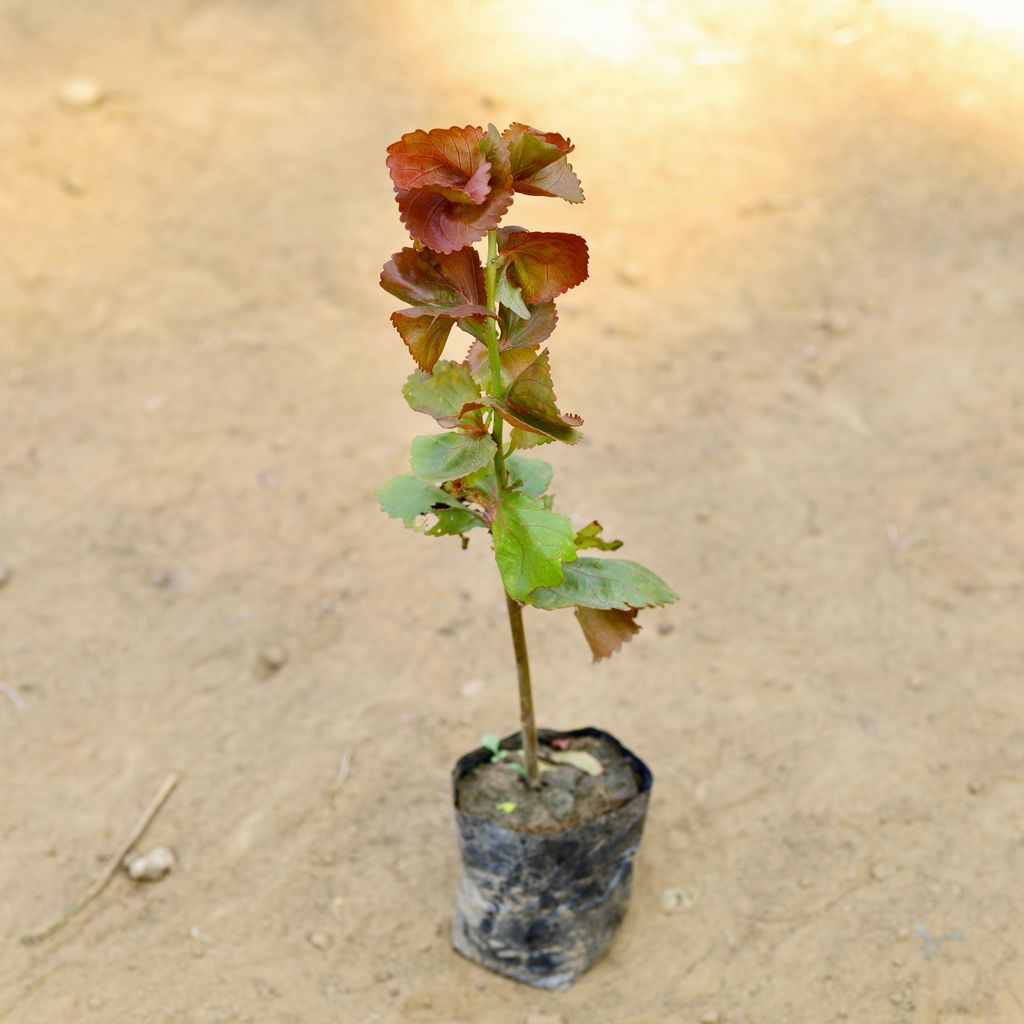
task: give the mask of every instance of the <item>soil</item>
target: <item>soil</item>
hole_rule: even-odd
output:
[[[0,0],[0,564],[0,1018],[7,1024],[59,1021],[146,1024],[520,1024],[549,1017],[570,1024],[968,1024],[1024,1020],[1024,703],[1021,610],[1024,593],[1024,59],[1018,5],[946,0],[701,0],[624,4],[286,0]],[[509,223],[585,235],[592,279],[562,298],[550,356],[561,407],[585,416],[583,443],[553,451],[558,509],[627,542],[620,554],[653,566],[683,597],[677,606],[638,617],[643,630],[621,654],[594,667],[572,614],[526,611],[539,721],[607,727],[656,775],[629,913],[610,956],[569,992],[551,996],[488,975],[449,949],[457,861],[449,768],[484,732],[511,733],[519,719],[505,610],[488,544],[418,536],[377,512],[374,487],[405,468],[410,436],[436,429],[400,397],[412,363],[387,318],[397,304],[375,285],[383,261],[405,243],[384,165],[384,148],[410,128],[523,120],[573,137],[586,204],[517,196]],[[122,873],[69,927],[34,947],[18,940],[90,885],[170,772],[182,779],[140,846],[173,849],[177,865],[162,880],[135,884]]]
[[[511,830],[538,835],[549,835],[583,826],[625,805],[639,792],[638,781],[630,762],[610,743],[601,737],[579,737],[563,748],[588,753],[599,761],[604,771],[595,776],[571,765],[555,763],[557,752],[542,743],[539,747],[541,766],[540,789],[529,789],[516,767],[519,758],[481,764],[459,780],[456,790],[456,807],[468,815],[495,822]]]

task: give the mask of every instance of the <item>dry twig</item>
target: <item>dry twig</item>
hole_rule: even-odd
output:
[[[24,935],[21,940],[25,944],[34,944],[52,935],[66,924],[103,891],[127,855],[137,843],[155,816],[166,801],[177,784],[178,776],[172,774],[166,778],[157,793],[133,828],[126,840],[101,874],[87,890],[73,903],[64,909],[43,925]]]

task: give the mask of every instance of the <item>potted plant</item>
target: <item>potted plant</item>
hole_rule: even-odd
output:
[[[518,674],[521,729],[502,740],[492,736],[456,764],[452,782],[463,863],[453,926],[453,946],[470,959],[507,976],[544,988],[565,988],[607,951],[628,904],[632,861],[640,839],[652,778],[647,766],[609,734],[591,727],[567,732],[536,728],[522,607],[552,610],[572,607],[595,660],[610,656],[638,632],[637,611],[673,602],[677,596],[658,576],[637,563],[590,555],[622,545],[604,538],[596,520],[579,530],[553,509],[551,465],[524,452],[543,444],[579,442],[581,419],[557,408],[546,344],[556,325],[555,299],[588,277],[588,247],[581,236],[499,225],[517,193],[583,202],[581,185],[566,157],[574,148],[567,139],[514,122],[505,132],[469,126],[411,132],[389,147],[387,161],[402,221],[414,243],[392,256],[381,272],[381,287],[408,305],[390,317],[417,366],[402,390],[411,408],[435,419],[442,430],[412,439],[411,473],[391,479],[377,491],[383,511],[429,536],[456,536],[466,546],[476,530],[490,536],[505,595]],[[461,359],[441,359],[455,326],[472,339]],[[484,262],[473,245],[487,239]]]

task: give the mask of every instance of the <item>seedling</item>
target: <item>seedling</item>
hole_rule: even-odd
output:
[[[521,769],[530,788],[537,788],[540,772],[529,663],[522,613],[525,604],[545,611],[572,607],[595,661],[611,656],[638,632],[637,611],[674,602],[678,597],[655,573],[633,561],[579,555],[580,550],[616,550],[623,542],[605,540],[596,520],[577,532],[567,517],[553,511],[551,464],[523,453],[548,443],[578,444],[582,419],[558,408],[546,344],[557,324],[555,299],[588,278],[588,244],[579,235],[500,225],[516,193],[581,203],[585,197],[567,156],[575,148],[562,136],[515,123],[500,134],[494,126],[411,131],[389,147],[387,161],[401,218],[414,243],[393,255],[381,271],[380,286],[408,305],[390,318],[417,366],[402,390],[411,408],[433,418],[444,431],[413,438],[409,473],[390,480],[377,493],[384,512],[429,536],[458,536],[465,548],[474,529],[489,532],[505,593],[518,675],[523,747]],[[461,360],[442,358],[454,326],[472,339]],[[503,760],[496,738],[484,738],[493,760]],[[485,262],[473,246],[486,239]]]

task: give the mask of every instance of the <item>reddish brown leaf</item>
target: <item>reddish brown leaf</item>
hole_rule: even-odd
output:
[[[417,364],[422,370],[430,372],[441,355],[452,327],[458,319],[491,315],[486,307],[467,304],[453,307],[419,306],[397,311],[391,314],[391,319]]]
[[[476,146],[485,163],[489,165],[489,181],[486,190],[481,189],[481,173],[478,166],[452,196],[452,187],[436,184],[451,176],[450,163],[441,159],[436,146],[427,146],[420,137],[431,133],[413,133],[389,147],[389,168],[393,159],[400,169],[391,168],[401,219],[412,237],[430,249],[443,253],[449,253],[476,242],[498,223],[511,204],[513,196],[511,172],[507,147],[494,127],[489,125],[486,133],[479,128],[449,129],[447,133],[460,132],[460,139],[477,138]],[[475,166],[460,154],[459,171],[464,172]],[[416,180],[432,182],[422,187],[408,187],[408,183]],[[417,141],[405,143],[415,135]],[[433,160],[429,168],[423,165]]]
[[[479,255],[475,249],[469,246],[448,254],[441,254],[431,251],[407,247],[392,256],[381,272],[380,286],[396,297],[412,305],[446,306],[463,304],[486,305],[484,275]]]
[[[583,435],[575,428],[584,422],[574,414],[563,414],[558,409],[549,367],[548,351],[544,350],[512,383],[501,400],[489,400],[503,417],[515,427],[571,444],[577,443]]]
[[[641,629],[634,621],[638,613],[636,609],[625,610],[611,609],[596,609],[578,605],[574,612],[592,653],[594,662],[609,657],[615,653]]]
[[[520,123],[514,123],[502,134],[508,146],[515,191],[525,194],[562,198],[573,203],[583,202],[584,197],[579,181],[567,159],[567,154],[574,149],[570,141],[555,133],[544,133]]]
[[[447,129],[418,130],[407,134],[388,148],[387,165],[395,187],[404,190],[431,190],[455,203],[481,204],[490,190],[490,166],[479,145],[485,134],[479,127],[454,127]]]
[[[527,348],[516,348],[500,350],[500,358],[502,369],[503,384],[508,385],[517,377],[535,360],[537,353],[537,345]],[[486,347],[482,342],[477,341],[472,344],[466,357],[475,380],[483,386],[487,386],[490,381],[490,372],[489,359]]]
[[[550,300],[588,279],[588,249],[584,238],[574,234],[554,232],[530,232],[520,227],[499,228],[500,269],[507,275],[510,284],[521,289],[524,300],[529,304]]]

